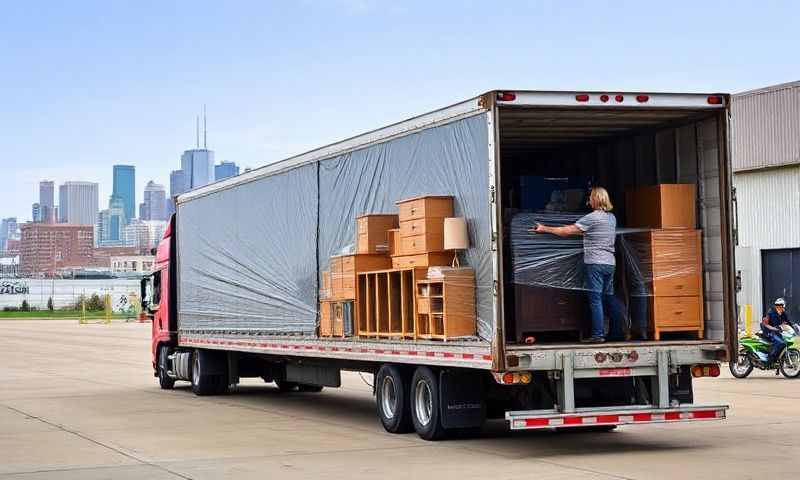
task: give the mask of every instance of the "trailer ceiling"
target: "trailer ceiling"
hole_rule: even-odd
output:
[[[677,109],[603,108],[590,109],[584,108],[531,108],[509,107],[499,109],[500,129],[500,144],[503,149],[515,150],[546,149],[574,143],[599,141],[604,139],[693,122],[707,116],[711,116],[717,113],[706,110]]]

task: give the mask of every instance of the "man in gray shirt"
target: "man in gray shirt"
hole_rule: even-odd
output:
[[[586,342],[601,343],[605,341],[604,321],[604,307],[608,308],[610,317],[610,338],[614,340],[624,340],[622,328],[624,317],[622,306],[614,294],[613,282],[615,267],[614,247],[615,243],[616,219],[614,214],[610,213],[613,207],[607,191],[601,187],[593,187],[589,197],[589,203],[593,211],[578,220],[575,224],[558,227],[554,227],[538,224],[529,231],[537,233],[549,233],[564,237],[583,234],[584,261],[586,272],[586,284],[590,307],[592,326],[591,337]]]

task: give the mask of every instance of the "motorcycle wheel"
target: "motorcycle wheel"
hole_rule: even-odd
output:
[[[742,379],[747,377],[752,371],[754,367],[751,359],[746,352],[739,352],[738,357],[730,362],[729,363],[730,373],[736,378]]]
[[[781,357],[779,368],[784,377],[789,378],[797,378],[800,374],[800,351],[794,348],[790,348],[785,350],[784,354]]]

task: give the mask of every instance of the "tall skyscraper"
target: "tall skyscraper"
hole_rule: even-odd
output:
[[[206,185],[214,181],[214,152],[206,149],[185,150],[181,158],[181,166],[184,173],[185,187],[186,191]]]
[[[186,182],[183,170],[175,170],[170,173],[170,198],[167,199],[166,212],[168,218],[175,213],[174,197],[183,193],[186,191]]]
[[[141,206],[140,217],[141,220],[166,220],[166,193],[163,185],[157,184],[151,180],[147,184],[144,191],[144,201]]]
[[[130,222],[136,216],[135,173],[135,167],[130,165],[113,165],[113,187],[112,196],[119,198],[123,202],[126,222]]]
[[[16,239],[18,226],[16,217],[10,217],[0,220],[0,251],[4,251],[6,249],[7,241],[10,239]]]
[[[224,161],[214,167],[215,175],[215,181],[218,181],[227,178],[239,175],[239,167],[233,162]]]
[[[53,181],[41,181],[39,184],[39,201],[40,215],[39,222],[48,223],[55,223],[55,207],[54,196],[55,186]],[[38,221],[35,218],[34,221]]]
[[[40,223],[43,222],[42,210],[41,207],[40,203],[33,203],[32,206],[32,221],[36,223]]]
[[[99,201],[98,184],[93,182],[77,181],[69,181],[59,186],[59,222],[77,225],[95,225],[99,211],[98,205]]]
[[[97,231],[97,242],[98,246],[122,246],[124,226],[128,223],[125,213],[125,205],[122,199],[112,195],[109,201],[109,205],[108,209],[101,211],[98,216]]]

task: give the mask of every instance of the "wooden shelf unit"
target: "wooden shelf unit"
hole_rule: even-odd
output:
[[[357,334],[361,337],[385,337],[416,338],[415,322],[416,314],[415,291],[415,283],[421,279],[425,278],[426,270],[418,268],[409,268],[362,272],[358,273],[356,289],[355,314],[355,322],[357,326]]]
[[[446,340],[460,337],[475,336],[476,330],[475,279],[471,269],[465,269],[465,271],[456,275],[446,275],[442,278],[418,280],[416,286],[417,311],[416,316],[416,330],[418,338]]]

